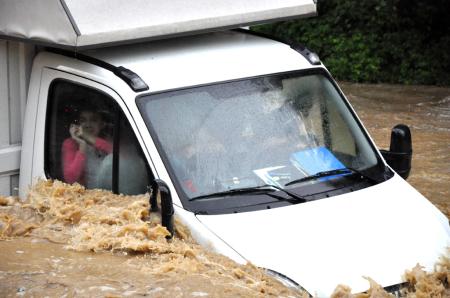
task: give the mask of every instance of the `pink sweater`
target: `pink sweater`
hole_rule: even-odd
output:
[[[79,151],[79,145],[75,140],[71,138],[67,138],[62,145],[62,151],[63,173],[64,178],[65,182],[70,183],[77,182],[84,185],[85,183],[84,172],[87,159],[86,154]],[[101,138],[96,138],[96,141],[94,145],[96,149],[105,153],[108,154],[112,152],[112,144],[105,140]]]

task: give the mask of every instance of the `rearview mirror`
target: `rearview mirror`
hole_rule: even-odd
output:
[[[158,194],[160,195],[161,205],[161,216],[162,226],[166,227],[166,229],[170,232],[170,236],[165,237],[169,239],[173,237],[174,229],[174,222],[173,218],[174,212],[173,204],[169,188],[164,181],[159,179],[155,179],[152,183],[151,187],[152,191],[150,198],[150,211],[155,212],[159,210],[157,203],[157,198]]]
[[[409,176],[411,168],[412,152],[412,146],[411,135],[410,130],[408,126],[403,124],[398,124],[392,129],[391,136],[391,140],[390,147],[389,151],[385,150],[380,150],[384,158],[390,167],[402,177],[405,179]]]

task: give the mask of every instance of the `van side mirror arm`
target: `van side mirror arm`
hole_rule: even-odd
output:
[[[151,185],[152,192],[150,198],[150,211],[154,212],[159,210],[157,203],[157,196],[159,192],[161,200],[161,215],[162,225],[169,231],[170,235],[165,238],[172,239],[174,232],[174,221],[173,217],[174,213],[173,203],[169,188],[164,181],[159,179],[155,179]]]
[[[411,168],[412,152],[412,146],[411,135],[410,130],[408,126],[403,124],[398,124],[392,129],[391,136],[391,140],[390,147],[389,151],[385,150],[379,150],[388,164],[392,169],[405,179],[409,176]]]

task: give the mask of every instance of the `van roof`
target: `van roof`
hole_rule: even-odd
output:
[[[38,0],[31,1],[24,0],[0,0],[0,38],[15,39],[59,47],[72,48],[92,48],[146,40],[150,40],[215,31],[293,18],[316,15],[316,7],[315,0],[279,0],[275,1],[265,0],[193,0],[189,1],[179,0],[162,1],[152,0]]]
[[[193,36],[135,44],[86,50],[81,53],[117,66],[122,66],[133,71],[143,79],[150,87],[150,92],[154,92],[188,86],[192,86],[241,78],[301,69],[306,69],[320,66],[310,64],[303,56],[286,44],[266,38],[231,30],[230,31],[214,32]]]

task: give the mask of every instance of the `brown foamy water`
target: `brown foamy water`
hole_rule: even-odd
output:
[[[148,196],[118,196],[106,191],[86,190],[78,185],[69,185],[59,182],[41,181],[30,190],[27,201],[23,203],[14,198],[0,197],[0,297],[76,297],[134,297],[138,296],[165,297],[302,297],[305,293],[287,288],[251,264],[239,265],[225,257],[211,252],[201,247],[193,241],[187,228],[176,222],[176,236],[170,241],[166,240],[167,231],[161,225],[157,215],[148,213]],[[414,151],[413,168],[409,182],[440,208],[449,215],[450,150],[450,89],[429,87],[404,87],[377,85],[360,85],[343,83],[342,87],[379,147],[388,148],[391,127],[398,123],[409,124],[412,130]],[[405,280],[410,282],[410,286],[404,289],[403,297],[450,297],[450,260],[444,257],[433,273],[425,273],[419,266],[406,272]],[[344,285],[337,285],[334,297],[392,297],[368,277],[368,292],[363,294],[351,294],[351,289]]]
[[[264,271],[250,264],[240,265],[223,256],[207,251],[192,240],[187,229],[176,222],[175,238],[166,241],[167,230],[161,226],[158,216],[149,215],[148,196],[118,196],[107,191],[86,190],[80,185],[69,185],[61,182],[40,181],[31,190],[25,203],[9,198],[2,198],[0,210],[0,250],[1,254],[0,273],[0,296],[66,296],[113,297],[136,296],[165,297],[263,297],[267,296],[288,297],[302,297],[302,292],[284,287],[281,283],[266,275]]]

